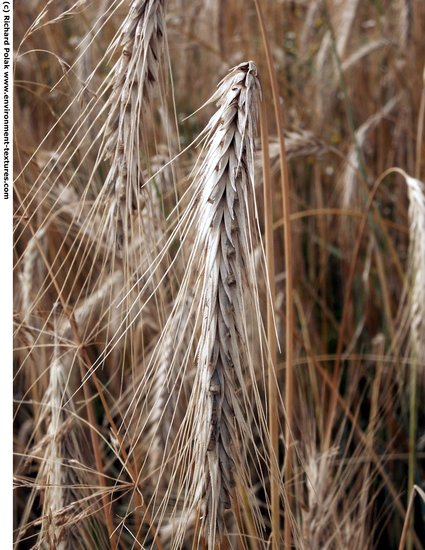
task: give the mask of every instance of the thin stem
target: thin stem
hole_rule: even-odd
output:
[[[411,365],[410,382],[409,424],[409,446],[408,469],[408,491],[409,507],[410,505],[410,499],[413,499],[414,495],[414,488],[416,464],[416,446],[417,424],[418,413],[417,400],[417,384],[418,366],[417,353],[415,349],[413,365]],[[407,550],[413,550],[412,530],[414,523],[414,510],[412,507],[409,519],[407,522],[408,533],[407,540]]]
[[[293,278],[291,224],[290,211],[290,201],[289,182],[286,157],[283,115],[281,105],[276,71],[273,62],[272,55],[261,7],[259,0],[254,0],[265,50],[266,57],[272,92],[279,144],[281,167],[281,181],[284,225],[283,226],[285,253],[285,262],[286,320],[286,359],[285,392],[286,427],[285,431],[286,453],[284,468],[286,490],[293,476],[293,434],[294,400],[293,346]],[[291,494],[287,489],[286,494],[284,537],[285,549],[290,550],[292,543],[292,537],[291,524],[293,511]],[[272,543],[273,550],[279,550],[279,533],[273,532]],[[275,515],[280,511],[272,508],[272,526],[276,523]]]
[[[278,406],[278,394],[276,366],[277,352],[276,332],[275,331],[273,309],[275,301],[275,275],[273,229],[272,186],[270,171],[270,164],[267,117],[267,109],[264,101],[262,105],[260,121],[262,148],[264,201],[265,234],[267,269],[268,280],[270,287],[270,298],[267,302],[267,320],[268,362],[268,415],[270,435],[269,445],[270,453],[270,483],[271,501],[272,517],[272,533],[279,533],[280,529],[279,504],[279,456],[278,439],[279,435],[278,422],[279,415]]]
[[[416,142],[415,169],[415,178],[420,180],[420,175],[422,159],[422,146],[424,125],[425,111],[425,68],[424,66],[423,81],[423,85],[421,95],[420,105],[418,119],[418,124]]]

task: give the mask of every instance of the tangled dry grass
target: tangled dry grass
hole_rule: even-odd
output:
[[[425,548],[425,407],[425,171],[423,130],[425,110],[425,6],[422,0],[264,0],[222,2],[218,0],[35,0],[14,3],[15,52],[14,401],[14,536],[16,549],[261,549],[340,550]]]

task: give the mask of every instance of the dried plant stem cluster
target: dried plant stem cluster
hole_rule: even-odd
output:
[[[349,0],[276,1],[164,0],[35,1],[14,3],[15,148],[14,215],[15,306],[14,315],[14,537],[16,550],[128,550],[339,550],[387,548],[425,550],[419,488],[424,479],[425,403],[425,81],[424,0],[361,1]]]

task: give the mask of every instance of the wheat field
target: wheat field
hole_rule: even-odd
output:
[[[419,0],[30,0],[14,4],[14,542],[16,549],[291,550],[425,549],[425,37],[425,2]]]

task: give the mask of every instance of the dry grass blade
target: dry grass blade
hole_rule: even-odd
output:
[[[403,530],[401,536],[399,545],[398,550],[405,550],[406,541],[408,534],[409,526],[411,521],[414,503],[415,498],[417,493],[425,504],[425,493],[419,486],[415,485],[412,490],[410,497],[404,525],[403,526]]]

